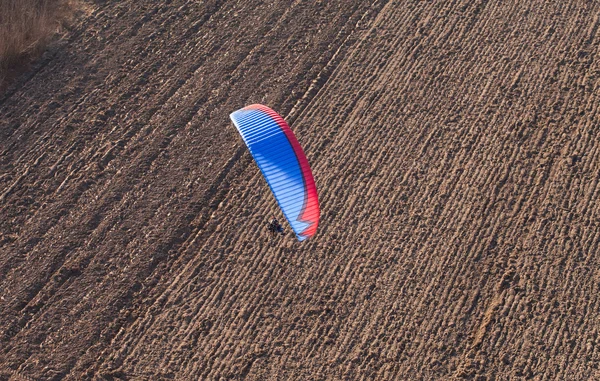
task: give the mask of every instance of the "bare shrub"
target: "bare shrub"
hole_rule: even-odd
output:
[[[60,29],[62,23],[69,19],[74,8],[72,2],[67,0],[0,0],[0,84],[4,81],[8,71],[15,68],[15,66],[22,65],[42,52],[48,42]]]

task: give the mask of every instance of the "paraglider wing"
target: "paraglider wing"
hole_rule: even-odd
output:
[[[254,104],[233,112],[230,117],[241,135],[250,152],[270,187],[281,209],[296,235],[298,240],[302,241],[314,235],[318,225],[320,212],[316,187],[307,159],[295,136],[288,125],[281,116],[271,109],[262,105]]]

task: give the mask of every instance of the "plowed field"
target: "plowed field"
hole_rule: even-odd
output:
[[[583,380],[600,379],[600,63],[600,3],[589,1],[182,1],[97,1],[90,13],[0,97],[0,380],[213,380],[221,379],[276,380],[453,380]],[[227,114],[250,103],[263,103],[280,112],[292,126],[309,159],[319,191],[322,213],[318,235],[301,244],[291,235],[269,241],[265,222],[273,215],[282,217],[266,184]]]

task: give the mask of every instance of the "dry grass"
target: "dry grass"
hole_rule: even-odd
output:
[[[0,84],[5,80],[8,73],[12,70],[17,70],[27,62],[41,53],[50,39],[59,31],[62,24],[70,18],[74,8],[72,2],[68,0],[0,0]]]

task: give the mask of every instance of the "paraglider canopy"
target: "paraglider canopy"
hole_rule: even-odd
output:
[[[269,186],[286,218],[290,224],[300,242],[314,235],[317,229],[320,213],[317,192],[313,176],[306,157],[298,141],[288,125],[281,116],[271,109],[263,105],[254,104],[233,112],[230,117],[238,130]]]

